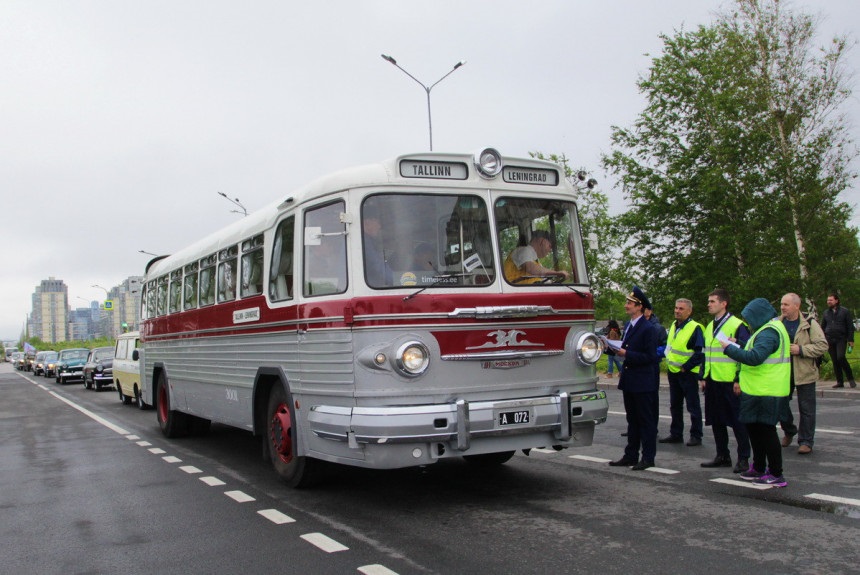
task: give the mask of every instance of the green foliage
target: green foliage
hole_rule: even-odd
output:
[[[738,12],[724,16],[714,25],[663,37],[663,50],[637,84],[647,103],[631,128],[613,128],[611,153],[603,157],[603,167],[618,177],[631,208],[621,219],[630,252],[640,255],[631,270],[642,279],[659,315],[670,318],[672,303],[678,296],[704,303],[708,292],[718,286],[728,289],[738,305],[760,295],[775,302],[787,291],[797,292],[809,302],[822,302],[829,288],[859,295],[860,250],[856,230],[848,225],[852,208],[838,197],[851,185],[850,161],[856,156],[839,109],[850,93],[842,76],[846,39],[838,38],[820,51],[812,44],[815,28],[812,17],[787,13],[777,0],[737,0]]]
[[[113,347],[115,344],[115,340],[107,338],[101,338],[89,340],[76,340],[51,343],[47,343],[36,337],[33,337],[26,340],[29,344],[36,348],[37,351],[60,351],[64,349],[79,348],[84,348],[91,349],[99,347]],[[19,342],[19,348],[23,350],[23,342]]]

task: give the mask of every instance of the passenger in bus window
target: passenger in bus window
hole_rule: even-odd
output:
[[[368,284],[372,287],[383,287],[393,285],[393,275],[382,246],[381,237],[381,230],[382,226],[378,210],[373,207],[365,207],[363,211],[362,225],[364,246],[365,273]]]
[[[202,306],[209,305],[214,303],[214,267],[202,269],[200,273],[200,305]]]
[[[248,254],[245,254],[242,258],[242,286],[241,293],[242,297],[246,297],[262,293],[262,282],[263,254],[262,250],[256,250]]]
[[[542,266],[538,260],[544,257],[552,251],[552,244],[548,231],[538,230],[533,232],[529,244],[515,248],[507,257],[504,263],[504,274],[509,283],[527,284],[540,282],[542,277],[561,277],[566,280],[569,276],[569,272],[562,270],[555,270]]]
[[[219,269],[218,302],[230,301],[234,299],[236,294],[235,285],[235,279],[236,275],[235,270],[237,260],[233,259],[220,264]]]

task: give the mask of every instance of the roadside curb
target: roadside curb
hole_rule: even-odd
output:
[[[836,382],[834,381],[820,381],[816,383],[816,397],[821,398],[847,399],[860,400],[860,386],[857,388],[847,388],[832,389]],[[606,377],[606,375],[601,373],[598,380],[597,385],[598,389],[617,389],[618,381],[617,377],[611,378]],[[668,380],[665,373],[661,373],[660,384],[660,389],[664,388],[668,390]]]

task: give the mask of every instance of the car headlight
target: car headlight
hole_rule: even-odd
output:
[[[597,336],[592,333],[584,333],[577,339],[576,348],[577,357],[582,364],[589,366],[593,365],[598,361],[602,354],[602,347]]]
[[[402,345],[398,350],[396,356],[396,366],[398,371],[404,375],[411,377],[415,377],[425,372],[429,364],[429,351],[423,343],[416,341],[410,341]]]

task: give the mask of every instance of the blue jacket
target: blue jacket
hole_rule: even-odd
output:
[[[639,393],[644,392],[657,392],[659,388],[659,360],[657,356],[657,347],[658,335],[657,330],[652,323],[648,322],[643,316],[639,318],[634,326],[628,328],[622,346],[626,351],[620,375],[618,388],[625,392]]]

